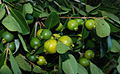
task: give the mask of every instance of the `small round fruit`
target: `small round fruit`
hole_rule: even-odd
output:
[[[32,38],[30,42],[30,46],[35,49],[39,48],[41,45],[41,43],[39,39],[35,37],[33,38]]]
[[[84,21],[81,19],[75,19],[79,26],[82,25],[84,25]]]
[[[13,42],[9,43],[9,49],[12,51],[16,50],[15,49],[15,44],[16,43]]]
[[[90,59],[94,58],[95,54],[92,50],[89,50],[85,51],[85,55],[84,53],[85,58]]]
[[[44,51],[45,49],[47,53],[52,54],[56,53],[56,51],[57,41],[54,39],[51,39],[47,40],[44,44]]]
[[[50,39],[52,35],[52,32],[48,29],[43,29],[42,33],[41,34],[41,38],[44,39]]]
[[[5,31],[2,35],[3,40],[2,38],[3,42],[4,43],[9,42],[13,40],[14,37],[13,34],[9,33],[11,32]]]
[[[39,29],[37,32],[37,37],[40,38],[41,34],[43,30],[44,29]]]
[[[90,62],[87,58],[81,58],[80,57],[79,62],[81,65],[86,67],[89,66]]]
[[[41,66],[44,65],[48,64],[47,63],[46,59],[42,56],[39,56],[38,59],[37,64]]]
[[[78,29],[78,22],[77,24],[76,20],[69,20],[67,24],[67,28],[72,31],[77,31]]]
[[[70,47],[73,43],[72,39],[68,36],[62,36],[59,38],[59,42],[60,41],[64,44]]]
[[[36,55],[31,55],[31,53],[28,57],[29,60],[33,62],[36,62],[37,60]]]
[[[89,20],[87,20],[85,24],[85,25],[88,30],[91,30],[95,28],[95,21],[91,19]]]

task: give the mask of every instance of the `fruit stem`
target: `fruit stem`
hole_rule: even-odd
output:
[[[83,57],[84,53],[78,52],[80,55],[80,57]]]
[[[40,23],[38,22],[35,23],[35,28],[34,37],[36,37],[37,29],[37,25]]]

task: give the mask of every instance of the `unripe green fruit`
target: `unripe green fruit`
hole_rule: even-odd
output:
[[[44,56],[39,56],[38,59],[37,64],[41,66],[44,65],[48,64],[47,63],[46,58],[45,60]]]
[[[35,38],[32,38],[30,42],[30,46],[35,49],[37,49],[41,46],[41,42],[37,37],[33,37]]]
[[[44,39],[50,39],[52,35],[52,32],[48,29],[43,29],[41,33],[41,38]]]
[[[13,34],[9,33],[11,32],[5,31],[2,35],[2,39],[3,37],[2,42],[4,43],[12,41],[14,38]]]
[[[67,24],[67,28],[72,31],[77,31],[78,30],[78,26],[79,26],[77,22],[74,20],[69,20]]]
[[[91,30],[95,28],[95,21],[91,19],[89,20],[87,20],[85,24],[85,27],[89,30]]]
[[[94,58],[95,54],[92,50],[89,50],[85,51],[85,55],[84,53],[85,58],[90,59]]]
[[[90,61],[86,58],[81,58],[80,57],[79,62],[81,65],[86,67],[90,65]]]

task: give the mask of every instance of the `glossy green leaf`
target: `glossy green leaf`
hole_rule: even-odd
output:
[[[119,27],[118,27],[114,25],[113,26],[114,22],[113,24],[109,24],[111,29],[111,32],[116,32],[120,31]]]
[[[120,44],[114,39],[112,39],[112,47],[110,51],[113,52],[120,52]]]
[[[14,73],[15,74],[22,74],[22,73],[15,59],[12,54],[11,52],[10,54],[10,62],[12,69]]]
[[[0,56],[0,60],[1,58],[0,63],[0,69],[3,65],[5,60],[5,53],[2,53]]]
[[[49,10],[52,12],[57,12],[55,13],[59,12],[54,8],[52,6],[48,6]]]
[[[115,15],[111,13],[103,11],[101,11],[102,15],[102,16],[106,16],[118,23],[120,24],[120,22],[119,18]]]
[[[11,24],[11,23],[11,21],[7,22],[8,20],[10,20],[10,18],[8,20],[5,21],[7,23],[3,25],[8,25],[9,23],[11,23],[10,25],[13,26],[14,25],[15,26],[15,29],[17,27],[17,31],[23,34],[23,35],[29,34],[30,33],[30,30],[29,27],[26,21],[25,21],[25,19],[19,11],[16,10],[11,8],[10,11],[11,12],[11,16],[13,17],[11,19],[13,19]],[[12,24],[14,24],[12,25]],[[10,15],[9,15],[10,16]],[[14,19],[13,18],[14,18]],[[10,27],[9,28],[10,28]]]
[[[89,12],[99,7],[99,5],[95,7],[88,5],[86,5],[86,11]]]
[[[0,45],[0,51],[4,52],[2,51],[4,51],[4,46],[1,40]]]
[[[87,14],[82,10],[74,6],[74,7],[79,14],[86,16]]]
[[[21,42],[23,47],[26,52],[29,52],[27,48],[26,44],[23,38],[19,33],[18,36]]]
[[[5,13],[6,13],[5,8],[3,4],[0,4],[0,20],[4,17]]]
[[[13,74],[9,67],[5,64],[1,67],[0,72],[0,74]]]
[[[71,50],[71,48],[70,48],[64,44],[62,42],[58,41],[57,45],[56,49],[57,47],[57,52],[61,54],[65,53],[69,50]]]
[[[2,23],[8,30],[13,31],[17,31],[21,33],[22,33],[21,27],[19,27],[19,23],[17,22],[13,16],[9,15],[7,16],[3,19]],[[12,27],[11,28],[11,26],[12,26]]]
[[[110,27],[108,23],[103,19],[95,19],[96,25],[96,32],[99,37],[105,37],[110,35]]]
[[[82,32],[82,39],[84,39],[88,37],[89,33],[85,27]]]
[[[120,55],[118,59],[118,64],[117,69],[120,74]]]
[[[118,72],[120,73],[120,63],[117,67]]]
[[[42,73],[41,68],[38,66],[34,66],[33,71],[33,72],[38,73]]]
[[[65,74],[77,74],[78,72],[78,64],[76,60],[73,55],[69,54],[68,55],[68,59],[66,59],[66,60],[62,62],[62,68]]]
[[[46,12],[43,12],[33,11],[33,16],[36,17],[40,17],[40,18],[44,17],[48,17],[50,15]]]
[[[69,11],[72,10],[63,6],[59,6],[62,10],[67,11]]]
[[[90,68],[91,74],[104,74],[101,69],[96,66],[96,65],[91,62],[90,63]]]
[[[26,13],[31,14],[33,13],[33,8],[31,4],[29,3],[23,5],[23,10],[24,14],[28,14]]]
[[[54,27],[58,24],[60,20],[59,21],[59,17],[56,12],[51,12],[49,16],[45,22],[46,27],[49,29],[53,28]]]
[[[20,68],[24,70],[25,71],[31,71],[32,69],[31,65],[26,61],[25,61],[24,57],[20,54],[19,55],[15,57],[15,59],[17,62]]]
[[[84,74],[88,74],[88,71],[80,64],[78,64],[78,74],[82,74],[80,73]]]
[[[120,57],[119,55],[118,62],[120,65]]]

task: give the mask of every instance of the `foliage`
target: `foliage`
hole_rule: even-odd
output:
[[[92,1],[94,0],[0,0],[0,60],[0,74],[16,74],[29,73],[34,74],[38,73],[45,74],[87,74],[110,74],[108,73],[115,74],[120,73],[120,16],[119,12],[120,8],[119,0],[98,0]],[[33,37],[37,37],[37,31],[41,29],[46,29],[47,29],[51,31],[52,35],[51,37],[46,39],[42,38],[38,38],[40,41],[40,45],[39,47],[34,49],[30,46],[30,42]],[[79,63],[80,58],[85,58],[84,54],[86,50],[90,50],[94,51],[94,58],[88,59],[90,64],[89,66],[85,67]],[[10,51],[9,46],[10,42],[4,43],[4,39],[1,35],[6,31],[7,31],[14,35],[14,40],[11,41],[15,43],[15,49]],[[77,19],[81,19],[82,23],[82,25],[77,25],[78,29],[76,30],[70,30],[68,29],[67,24],[69,20],[73,20],[75,21]],[[92,29],[86,29],[85,22],[90,19],[91,19],[95,21],[95,27]],[[72,40],[69,46],[58,39],[62,36],[69,36]],[[47,63],[43,65],[38,65],[37,63],[38,59],[40,61],[37,56],[44,56]],[[37,60],[35,63],[28,59],[29,54],[30,55],[34,55]],[[50,39],[52,40],[56,40],[56,44],[52,43],[54,42],[48,43],[49,47],[44,45],[45,42]],[[39,33],[40,36],[42,34],[43,30],[41,30]],[[52,50],[49,50],[49,51],[43,48],[45,47]],[[55,52],[53,54],[49,54],[49,52]],[[96,3],[95,1],[97,1],[100,4],[94,4]],[[30,17],[25,18],[28,14]],[[53,46],[52,48],[50,44],[54,45],[54,47]],[[32,21],[29,24],[28,21]],[[67,39],[66,39],[62,41],[67,41]],[[69,45],[69,40],[68,43]]]

